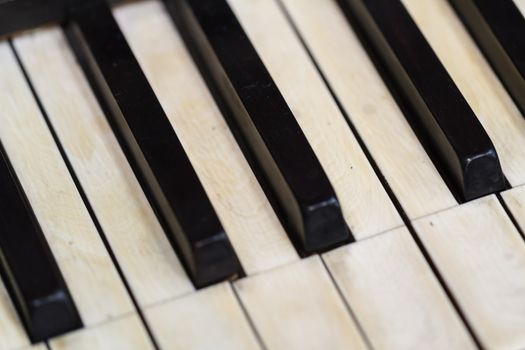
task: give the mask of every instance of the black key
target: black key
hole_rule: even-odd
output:
[[[406,10],[400,0],[337,0],[352,23],[356,25],[367,43],[371,46],[381,64],[391,77],[394,85],[402,97],[414,111],[418,124],[425,132],[418,135],[427,139],[437,152],[440,164],[462,198],[469,200],[504,189],[505,181],[496,151],[489,137],[443,66]]]
[[[241,273],[241,268],[235,253],[224,230],[180,142],[118,26],[104,1],[95,0],[85,3],[85,6],[73,8],[71,22],[65,27],[69,40],[79,60],[100,98],[109,111],[109,116],[129,153],[139,178],[143,180],[153,206],[157,208],[168,229],[167,235],[180,254],[186,268],[196,286],[201,287],[225,279],[232,278]]]
[[[32,341],[37,342],[82,327],[81,321],[76,308],[35,216],[3,149],[0,146],[0,266],[7,288]]]
[[[167,0],[166,4],[189,45],[196,45],[193,52],[197,60],[203,62],[213,81],[208,82],[212,88],[220,93],[219,101],[227,106],[269,183],[292,234],[292,240],[307,252],[318,251],[349,239],[350,235],[343,218],[339,203],[331,184],[293,115],[226,1],[222,0]]]
[[[525,19],[513,0],[450,0],[477,41],[520,108],[525,114]]]

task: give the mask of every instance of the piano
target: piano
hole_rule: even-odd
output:
[[[86,0],[0,0],[0,350],[287,349],[525,349],[525,0]]]

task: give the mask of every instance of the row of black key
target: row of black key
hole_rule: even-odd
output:
[[[167,235],[180,257],[194,284],[198,287],[242,275],[242,268],[215,212],[176,135],[117,25],[106,2],[98,0],[87,2],[70,1],[66,13],[60,5],[60,17],[67,13],[65,28],[70,43],[100,102],[104,107],[135,171],[165,227]],[[292,239],[303,253],[318,252],[350,239],[335,192],[294,117],[235,16],[225,0],[164,0],[197,61],[201,62],[210,88],[227,110],[261,169],[283,215],[282,220]],[[464,201],[502,190],[505,182],[495,149],[485,131],[399,0],[339,0],[341,7],[384,67],[396,88],[413,110],[425,138],[435,147],[439,156],[439,164]],[[24,195],[4,156],[0,169],[2,203],[12,203],[9,208],[4,205],[0,247],[3,256],[2,267],[6,282],[32,340],[38,341],[80,326],[81,322],[68,291]],[[21,247],[31,251],[34,259],[22,259]],[[509,49],[505,51],[515,61],[525,63]],[[61,312],[49,323],[49,313],[55,314]],[[17,227],[17,235],[13,236],[12,227]]]

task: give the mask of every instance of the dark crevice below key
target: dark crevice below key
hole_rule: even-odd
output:
[[[0,260],[1,274],[4,279],[6,287],[32,342],[42,341],[82,327],[81,319],[55,260],[46,241],[43,233],[30,205],[2,147],[0,147]]]
[[[0,37],[5,36],[20,31],[35,28],[51,23],[63,21],[67,15],[67,1],[74,1],[72,0],[0,0]]]
[[[227,236],[177,136],[118,26],[107,4],[101,0],[81,3],[71,9],[71,19],[64,27],[70,43],[101,103],[109,113],[110,121],[123,145],[143,186],[167,230],[167,235],[195,286],[202,287],[222,280],[234,278],[242,274],[242,268]]]
[[[220,94],[218,103],[228,106],[229,118],[238,128],[264,175],[277,201],[291,239],[300,249],[308,253],[317,252],[346,241],[351,237],[344,220],[337,197],[326,175],[295,118],[228,4],[223,0],[166,0],[166,4],[168,9],[196,60],[204,65],[207,72],[203,75],[209,86]]]
[[[467,201],[505,189],[505,180],[495,147],[472,110],[406,10],[400,0],[338,0],[343,11],[349,18],[351,24],[355,25],[366,45],[372,48],[377,60],[387,72],[399,94],[411,108],[419,128],[413,128],[419,137],[426,138],[438,155],[438,168],[444,169],[447,182],[452,184],[461,199]]]

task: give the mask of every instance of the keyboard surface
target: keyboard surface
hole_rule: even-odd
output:
[[[525,47],[525,0],[502,0],[497,9],[487,0],[156,0],[69,2],[49,0],[46,6],[31,0],[15,0],[0,7],[0,85],[0,350],[255,349],[525,349],[525,84],[521,66],[525,67],[525,55],[515,48]]]

